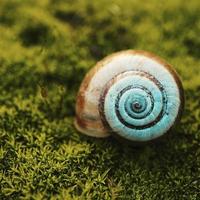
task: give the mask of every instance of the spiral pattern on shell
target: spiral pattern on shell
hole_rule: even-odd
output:
[[[76,122],[80,122],[80,116],[85,116],[81,118],[88,122],[89,127],[84,127],[84,133],[91,135],[95,135],[95,131],[100,133],[99,137],[106,136],[102,134],[109,132],[122,138],[133,141],[148,141],[160,137],[170,129],[175,123],[180,115],[183,104],[183,91],[181,83],[175,71],[168,64],[151,54],[145,52],[131,51],[124,51],[107,58],[101,62],[97,66],[84,81],[85,85],[87,81],[87,88],[82,92],[82,96],[86,105],[84,115],[79,115],[79,120]]]

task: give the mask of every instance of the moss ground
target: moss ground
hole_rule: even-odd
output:
[[[158,1],[154,0],[101,0],[97,1],[83,0],[28,0],[0,0],[0,7],[0,199],[123,199],[140,200],[153,199],[200,199],[200,1],[196,0],[185,1],[179,0]],[[94,139],[79,134],[74,128],[73,123],[75,99],[78,88],[84,75],[98,60],[111,53],[125,49],[141,49],[150,51],[162,57],[174,66],[182,78],[185,90],[186,104],[182,120],[168,140],[160,144],[149,145],[139,148],[128,147],[119,143],[114,138],[104,139]]]

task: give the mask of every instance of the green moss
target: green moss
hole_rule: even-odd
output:
[[[124,0],[109,1],[105,0],[97,1],[32,0],[28,1],[18,0],[1,0],[0,5],[0,199],[145,199],[200,199],[200,193],[200,60],[200,41],[199,37],[200,23],[200,4],[198,0],[185,1],[177,0],[170,0],[166,2],[153,0],[136,1]],[[97,61],[106,55],[126,48],[148,50],[163,57],[174,66],[181,76],[185,90],[186,104],[182,120],[168,139],[162,143],[138,148],[133,148],[120,144],[114,138],[102,139],[93,139],[80,134],[75,130],[73,123],[75,99],[78,88],[84,75]]]

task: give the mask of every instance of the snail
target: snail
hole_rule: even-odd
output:
[[[80,132],[87,135],[101,138],[109,136],[111,134],[124,140],[139,143],[145,143],[159,138],[169,132],[180,119],[184,105],[184,95],[182,83],[177,73],[170,65],[160,58],[148,52],[135,50],[126,50],[112,54],[96,64],[86,75],[81,85],[77,96],[76,105],[75,127]]]

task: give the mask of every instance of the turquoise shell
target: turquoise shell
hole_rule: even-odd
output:
[[[104,59],[96,65],[86,77],[79,92],[79,102],[85,102],[77,105],[77,116],[76,125],[77,129],[86,134],[97,137],[101,137],[108,136],[104,133],[110,133],[126,140],[137,142],[145,142],[153,140],[162,136],[171,129],[180,117],[183,105],[183,91],[181,82],[176,72],[164,61],[150,53],[138,51],[122,51]]]
[[[153,76],[142,71],[133,71],[129,72],[125,72],[124,76],[116,77],[117,81],[110,87],[106,94],[104,104],[104,113],[107,122],[113,131],[120,135],[122,137],[129,140],[138,141],[148,141],[154,139],[163,135],[174,123],[180,105],[180,101],[177,89],[173,87],[173,86],[169,80],[165,80],[168,86],[164,88],[161,82],[160,82]]]

